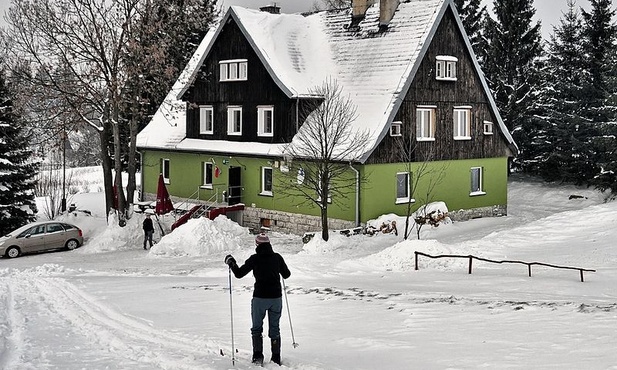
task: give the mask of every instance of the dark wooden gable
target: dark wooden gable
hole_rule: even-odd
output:
[[[280,143],[289,142],[296,132],[296,100],[287,97],[275,83],[233,18],[229,17],[212,46],[200,69],[193,85],[189,87],[182,99],[188,102],[187,115],[187,137],[192,138],[237,141],[246,141],[270,143]],[[247,81],[235,81],[219,82],[219,61],[242,59],[248,60]],[[257,135],[257,106],[274,106],[274,137],[263,137]],[[242,136],[227,135],[227,105],[242,106]],[[212,105],[214,112],[214,133],[210,135],[203,135],[199,133],[199,105]]]
[[[392,137],[388,132],[366,163],[385,163],[406,161],[445,160],[495,157],[507,156],[509,152],[506,140],[498,125],[497,120],[491,109],[488,99],[465,43],[463,34],[459,30],[452,10],[448,8],[440,23],[406,95],[393,121],[402,121],[402,137]],[[420,105],[437,106],[436,113],[435,141],[416,141],[416,108]],[[471,106],[471,140],[454,140],[453,110],[455,106]],[[457,58],[457,81],[436,80],[436,56],[452,56]],[[484,121],[493,122],[493,135],[484,135]],[[407,148],[412,148],[412,155],[402,155],[400,151],[401,143]]]

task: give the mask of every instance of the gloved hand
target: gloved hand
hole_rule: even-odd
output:
[[[225,263],[230,267],[236,265],[236,261],[232,255],[227,255],[225,258]]]

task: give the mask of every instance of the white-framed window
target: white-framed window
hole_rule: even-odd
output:
[[[456,69],[458,60],[456,57],[450,56],[436,56],[436,80],[457,81],[457,76]]]
[[[242,135],[242,106],[228,106],[228,115],[227,135]]]
[[[214,164],[211,162],[203,162],[203,182],[202,186],[203,188],[212,189],[213,187],[213,176]]]
[[[258,136],[262,136],[271,137],[273,136],[274,114],[274,106],[257,106],[258,122]]]
[[[272,196],[273,194],[273,171],[272,167],[262,167],[261,186],[261,190],[260,195]]]
[[[483,167],[472,167],[470,171],[471,177],[471,183],[470,196],[482,195],[486,194],[483,189]]]
[[[492,135],[493,133],[493,123],[489,121],[484,121],[483,124],[483,133],[486,135]]]
[[[391,123],[390,132],[390,136],[397,137],[402,136],[402,122],[400,121],[395,121]]]
[[[435,116],[436,106],[418,106],[416,109],[416,133],[417,141],[435,141]]]
[[[165,185],[170,183],[170,160],[165,158],[161,159],[161,172],[163,176],[164,181]]]
[[[213,134],[213,106],[199,106],[199,110],[200,134]]]
[[[396,175],[396,204],[409,203],[414,202],[411,196],[411,173],[407,172],[398,172]]]
[[[248,67],[246,59],[237,59],[235,60],[225,60],[219,62],[220,74],[220,81],[247,81],[247,73]]]
[[[454,107],[453,116],[454,140],[467,140],[471,139],[471,106],[461,106],[459,107]]]

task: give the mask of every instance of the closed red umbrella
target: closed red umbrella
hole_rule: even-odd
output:
[[[164,175],[160,174],[158,184],[155,212],[155,213],[159,215],[168,213],[174,209],[164,182],[163,176]]]

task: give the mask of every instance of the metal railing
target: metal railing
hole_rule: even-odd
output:
[[[418,259],[419,256],[424,256],[432,259],[445,258],[463,258],[468,259],[469,263],[468,268],[468,274],[472,274],[472,267],[474,259],[481,261],[499,264],[520,264],[527,265],[528,269],[528,276],[532,277],[532,266],[535,265],[561,269],[578,270],[580,273],[581,282],[584,282],[584,276],[583,272],[596,272],[596,270],[577,267],[561,266],[552,264],[537,262],[527,262],[515,260],[493,260],[471,255],[431,255],[421,252],[415,251],[415,270],[419,270]]]

